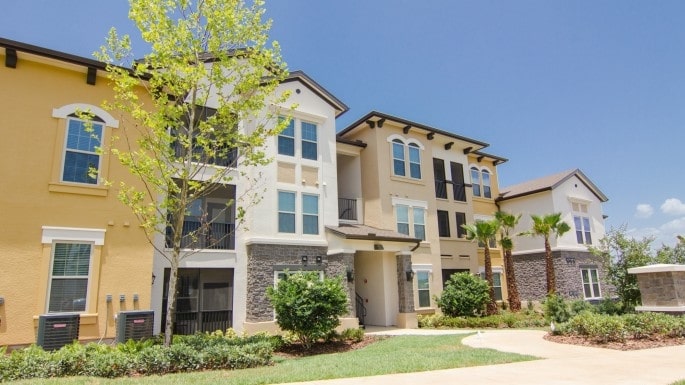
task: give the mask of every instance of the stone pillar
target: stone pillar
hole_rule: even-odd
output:
[[[397,320],[397,326],[401,328],[418,328],[418,322],[414,304],[414,293],[413,289],[414,283],[414,279],[412,270],[411,253],[405,252],[396,253],[397,267],[397,273],[399,305],[399,312]],[[412,272],[408,281],[407,272]]]
[[[347,275],[347,271],[354,273],[354,252],[342,252],[344,253],[333,254],[328,256],[327,266],[325,271],[326,277],[340,277],[347,290],[348,302],[348,308],[347,317],[356,317],[355,285],[353,281],[349,281]]]
[[[658,264],[628,269],[628,273],[637,275],[638,283],[640,289],[642,306],[637,306],[636,311],[650,311],[671,313],[678,314],[685,314],[685,265],[665,264]]]

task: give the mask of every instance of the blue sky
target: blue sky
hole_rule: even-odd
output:
[[[593,180],[610,199],[604,206],[608,227],[626,226],[634,236],[655,235],[658,243],[674,244],[674,234],[685,234],[685,180],[683,176],[685,128],[685,1],[568,1],[354,0],[344,1],[284,0],[267,2],[268,15],[274,20],[271,37],[280,42],[284,58],[291,70],[303,70],[351,107],[338,121],[339,130],[373,109],[491,143],[488,152],[511,159],[499,167],[500,184],[504,186],[578,167]],[[0,36],[87,57],[99,48],[111,26],[137,39],[138,32],[127,18],[127,1],[60,0],[5,1],[0,12]],[[145,53],[145,47],[133,40],[139,56]]]

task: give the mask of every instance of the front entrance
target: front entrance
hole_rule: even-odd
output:
[[[176,319],[174,329],[174,334],[188,335],[197,332],[212,332],[218,330],[224,331],[232,326],[233,284],[233,269],[201,269],[181,268],[178,272],[177,298],[176,305]],[[166,268],[164,276],[161,328],[163,333],[165,328],[167,297],[170,273],[170,269]]]

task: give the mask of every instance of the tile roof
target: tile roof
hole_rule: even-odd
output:
[[[417,243],[422,240],[392,230],[380,229],[365,225],[357,224],[342,224],[338,226],[327,226],[326,228],[333,233],[346,239],[372,240],[387,241],[406,242]]]
[[[557,187],[565,181],[574,176],[578,177],[582,183],[596,195],[601,202],[606,202],[608,199],[595,184],[590,181],[584,173],[578,169],[572,169],[558,173],[507,187],[500,189],[500,195],[496,200],[501,201],[545,191],[551,190]]]

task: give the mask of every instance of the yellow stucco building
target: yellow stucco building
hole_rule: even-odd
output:
[[[79,340],[88,340],[113,337],[115,333],[115,316],[120,310],[149,309],[152,274],[152,249],[130,210],[117,200],[117,188],[105,186],[104,180],[135,182],[132,176],[110,154],[99,154],[97,148],[120,135],[122,116],[113,116],[97,106],[112,96],[102,63],[5,39],[0,39],[0,107],[2,111],[0,151],[0,174],[4,180],[0,189],[0,255],[3,267],[0,271],[0,345],[30,344],[36,341],[39,315],[68,312],[80,312]],[[95,115],[91,132],[77,114],[87,109]]]

